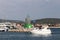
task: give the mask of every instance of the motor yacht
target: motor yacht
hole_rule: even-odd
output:
[[[47,28],[49,27],[47,26],[45,27],[40,29],[38,28],[33,28],[30,32],[33,34],[37,34],[44,35],[51,34],[51,30]]]

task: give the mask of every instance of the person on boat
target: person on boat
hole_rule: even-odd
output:
[[[43,26],[39,26],[39,29],[43,28],[41,27]]]

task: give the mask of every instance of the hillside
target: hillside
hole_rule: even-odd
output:
[[[37,19],[32,21],[32,23],[36,23],[45,24],[55,24],[60,23],[60,18],[44,18],[42,19]]]
[[[23,21],[17,20],[12,20],[0,19],[0,23],[3,22],[10,22],[21,23],[25,23]]]
[[[30,21],[33,23],[45,24],[55,24],[60,23],[60,18],[42,18],[44,19],[38,19]],[[0,23],[3,22],[10,22],[21,23],[25,23],[23,21],[17,20],[10,20],[0,19]]]

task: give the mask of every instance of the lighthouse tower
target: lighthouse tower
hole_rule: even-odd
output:
[[[25,23],[30,24],[31,23],[30,16],[28,14],[27,17],[25,19]]]
[[[28,14],[27,17],[25,19],[25,23],[24,27],[27,28],[32,28],[31,19],[30,21],[30,16]]]

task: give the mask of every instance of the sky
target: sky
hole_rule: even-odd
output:
[[[60,0],[0,0],[0,19],[4,19],[17,20],[24,20],[25,19],[27,15],[29,15],[31,19],[35,20],[35,19],[48,18],[60,18]]]

